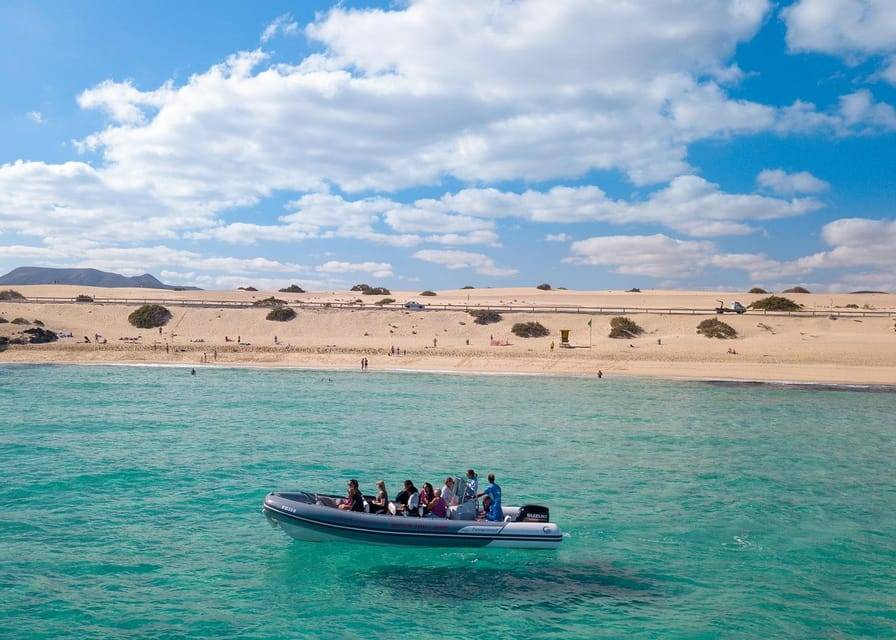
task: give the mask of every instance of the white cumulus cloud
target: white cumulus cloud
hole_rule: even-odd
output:
[[[826,191],[831,187],[828,183],[805,171],[789,173],[781,169],[764,169],[757,176],[756,181],[759,186],[773,191],[780,194],[790,195],[800,193],[817,193]]]
[[[496,265],[493,259],[485,254],[453,250],[420,250],[415,253],[414,257],[421,260],[441,265],[449,269],[471,269],[480,274],[499,277],[511,276],[519,272],[515,269]]]
[[[780,12],[787,26],[786,40],[790,50],[797,52],[817,52],[844,57],[848,63],[855,63],[868,56],[883,56],[885,65],[881,76],[896,85],[896,4],[891,0],[798,0]]]
[[[393,276],[392,264],[379,262],[369,262],[356,263],[337,261],[329,261],[316,267],[315,270],[322,273],[340,274],[343,273],[368,273],[376,277],[380,277],[384,278]]]

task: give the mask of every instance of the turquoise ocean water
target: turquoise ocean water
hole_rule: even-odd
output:
[[[0,638],[290,638],[294,637],[533,638],[827,638],[896,637],[896,394],[735,386],[633,379],[590,379],[202,368],[194,378],[180,368],[0,366]],[[394,492],[405,477],[436,482],[469,466],[498,475],[507,503],[544,502],[569,536],[559,551],[409,549],[295,542],[269,526],[259,510],[263,498],[272,489],[342,490],[348,477],[357,477],[368,492],[381,477]]]

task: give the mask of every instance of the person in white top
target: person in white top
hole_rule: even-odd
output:
[[[419,493],[415,491],[409,495],[407,505],[404,511],[405,515],[418,516],[419,514],[418,509],[420,505],[419,498]]]
[[[445,483],[441,490],[441,495],[446,504],[449,506],[457,505],[458,501],[455,491],[455,483],[453,477],[450,476],[445,479]]]

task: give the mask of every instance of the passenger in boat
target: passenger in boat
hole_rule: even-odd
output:
[[[483,508],[481,511],[477,511],[477,520],[486,520],[491,506],[491,499],[489,496],[485,496],[483,500]]]
[[[339,509],[357,512],[364,512],[364,500],[359,488],[357,480],[351,479],[348,484],[348,494],[346,499],[339,505]]]
[[[489,474],[488,477],[489,484],[484,491],[476,497],[487,496],[490,503],[486,513],[486,519],[492,521],[502,521],[504,517],[501,504],[501,487],[496,483],[494,474]]]
[[[445,483],[441,490],[441,496],[444,501],[449,506],[457,504],[457,497],[455,493],[455,483],[453,477],[450,476],[445,479]]]
[[[447,515],[447,505],[444,499],[443,499],[441,490],[438,489],[434,491],[434,499],[426,505],[429,512],[428,517],[432,517],[445,518]]]
[[[376,481],[377,494],[371,503],[371,513],[385,513],[388,508],[388,494],[383,480]]]
[[[473,469],[468,469],[466,474],[467,476],[467,484],[463,498],[463,502],[476,498],[478,493],[478,477]]]
[[[428,505],[435,499],[435,492],[432,484],[428,482],[424,482],[422,490],[420,492],[420,503],[425,507],[423,508],[428,509]],[[424,515],[427,513],[424,511]]]
[[[404,488],[396,497],[396,512],[408,515],[415,516],[419,515],[418,511],[419,503],[419,492],[411,480],[405,480],[404,484]]]

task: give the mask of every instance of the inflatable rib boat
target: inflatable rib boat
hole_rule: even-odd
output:
[[[311,541],[341,541],[370,544],[445,547],[503,547],[537,549],[556,549],[562,542],[562,533],[556,524],[550,522],[547,508],[531,505],[524,507],[503,507],[505,522],[480,521],[475,519],[475,505],[472,501],[450,509],[448,518],[413,517],[345,511],[338,509],[338,496],[305,492],[272,492],[265,497],[263,511],[270,523],[296,539]]]

